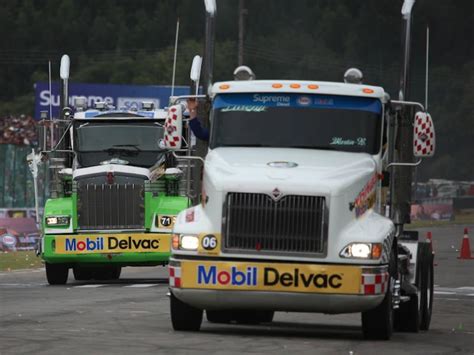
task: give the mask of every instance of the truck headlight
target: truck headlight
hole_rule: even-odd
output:
[[[68,216],[48,216],[50,217],[46,217],[46,225],[49,226],[69,226],[70,222],[70,217]]]
[[[370,259],[379,259],[382,254],[382,243],[351,243],[342,249],[340,256],[344,258]]]
[[[198,236],[194,235],[182,235],[184,234],[179,235],[175,234],[173,237],[172,244],[173,249],[187,250],[192,251],[197,250],[199,245],[199,240]]]

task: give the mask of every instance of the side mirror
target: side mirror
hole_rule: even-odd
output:
[[[61,59],[60,66],[60,78],[64,80],[65,80],[69,79],[70,61],[70,59],[68,55],[63,55]]]
[[[199,91],[199,83],[201,71],[202,62],[202,58],[198,55],[196,55],[193,59],[193,60],[190,73],[190,78],[194,84],[195,88],[195,94],[197,95]],[[192,92],[194,91],[192,88]]]
[[[198,82],[200,78],[201,69],[202,63],[202,58],[198,55],[196,55],[193,59],[190,74],[190,79],[194,82]]]
[[[413,142],[414,156],[418,158],[423,158],[432,157],[435,152],[435,130],[434,126],[433,121],[429,113],[421,112],[417,112],[415,115],[414,123]]]
[[[181,148],[182,142],[182,126],[183,114],[181,105],[175,105],[170,107],[169,106],[167,117],[165,121],[164,130],[164,136],[163,143],[165,149],[173,150],[177,150]]]
[[[213,17],[216,11],[216,0],[204,0],[206,12]]]

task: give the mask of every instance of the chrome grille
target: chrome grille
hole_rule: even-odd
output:
[[[143,184],[127,183],[122,184],[88,183],[81,183],[77,183],[78,213],[78,229],[91,230],[124,229],[144,229],[144,189]]]
[[[224,211],[223,227],[224,249],[231,251],[239,251],[276,254],[301,253],[326,254],[327,216],[325,197],[313,196],[286,195],[276,201],[266,194],[248,193],[238,193],[232,192],[227,194]]]

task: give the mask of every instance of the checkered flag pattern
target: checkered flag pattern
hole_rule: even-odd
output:
[[[169,266],[169,286],[172,287],[180,288],[181,286],[181,269],[182,268],[178,267]]]
[[[166,117],[164,128],[165,132],[164,143],[166,148],[173,149],[180,149],[182,142],[182,109],[181,105],[174,105],[169,108],[167,118]]]
[[[388,272],[377,274],[362,274],[361,285],[360,293],[366,295],[375,295],[384,294],[386,291],[388,286],[389,276]]]
[[[427,113],[421,112],[417,112],[415,116],[413,144],[414,144],[414,153],[415,157],[430,157],[434,155],[435,149],[435,131],[433,122],[431,116]]]

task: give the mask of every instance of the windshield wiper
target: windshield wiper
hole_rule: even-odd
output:
[[[131,148],[135,151],[139,152],[142,150],[137,146],[139,145],[127,144],[123,144],[119,145],[113,145],[112,148],[118,147],[123,148]]]

